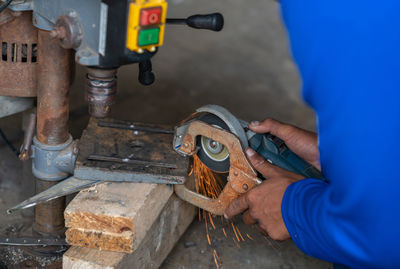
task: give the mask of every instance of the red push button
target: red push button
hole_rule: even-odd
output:
[[[158,24],[161,22],[161,17],[162,9],[161,7],[158,7],[154,8],[150,8],[141,10],[141,14],[140,21],[141,26],[144,26]]]

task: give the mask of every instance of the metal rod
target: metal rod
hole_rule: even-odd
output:
[[[187,24],[186,19],[180,19],[172,18],[168,18],[170,19],[166,19],[166,23],[169,24],[184,25],[186,25]]]
[[[35,207],[35,211],[34,222],[33,227],[34,231],[44,236],[62,236],[64,233],[64,218],[63,214],[65,207],[65,197],[61,197],[41,204],[39,204]],[[36,193],[40,193],[53,186],[57,184],[57,181],[48,181],[36,179]]]
[[[67,141],[69,137],[68,128],[69,104],[70,68],[70,59],[71,55],[70,51],[62,48],[59,44],[58,39],[52,38],[48,31],[39,30],[38,37],[38,93],[37,116],[37,138],[42,144],[55,145],[61,144]]]
[[[24,246],[64,246],[68,245],[65,239],[63,238],[43,238],[21,237],[16,238],[12,237],[8,237],[0,236],[0,245]]]
[[[174,131],[165,129],[148,127],[142,126],[137,126],[133,124],[112,123],[110,122],[100,122],[99,121],[98,126],[103,127],[113,128],[120,129],[124,129],[128,130],[139,131],[150,133],[169,134],[174,134]]]
[[[19,155],[19,159],[22,161],[27,161],[30,157],[30,151],[34,134],[35,134],[36,122],[36,112],[32,112],[29,116],[29,119],[28,126],[25,132],[24,139],[23,143],[21,147],[21,151]]]
[[[38,80],[37,121],[37,129],[36,138],[42,143],[48,145],[58,145],[66,142],[69,138],[68,127],[69,105],[69,90],[71,74],[70,62],[71,56],[71,51],[63,49],[59,44],[57,39],[51,37],[48,31],[38,30],[38,66],[37,70]],[[63,235],[64,231],[64,221],[63,212],[65,208],[65,196],[36,206],[35,211],[34,230],[40,234],[54,236]],[[36,179],[36,193],[41,192],[58,183],[56,181],[48,181],[41,179]]]
[[[175,169],[178,168],[177,165],[173,164],[158,162],[134,159],[126,158],[122,158],[106,156],[98,155],[91,155],[86,159],[93,161],[97,161],[112,162],[121,163],[132,164],[148,166],[158,167]]]

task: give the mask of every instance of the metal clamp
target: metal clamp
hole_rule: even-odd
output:
[[[71,135],[65,143],[57,145],[47,145],[42,143],[38,141],[36,137],[33,138],[32,153],[33,162],[32,163],[32,169],[34,176],[40,179],[48,181],[58,181],[69,176],[69,175],[73,173],[75,163],[78,153],[77,140],[73,141],[72,137]]]
[[[244,154],[240,140],[236,135],[224,130],[210,125],[200,121],[192,121],[178,128],[174,143],[174,147],[177,152],[186,155],[192,155],[196,153],[196,136],[204,136],[222,144],[226,146],[230,155],[230,159],[229,180],[218,198],[214,199],[209,198],[189,190],[185,185],[174,185],[175,194],[183,200],[217,215],[222,215],[227,207],[235,198],[253,188],[261,182],[257,177],[257,173],[251,165]],[[183,144],[175,144],[180,142]]]

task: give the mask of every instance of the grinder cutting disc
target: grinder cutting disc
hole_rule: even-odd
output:
[[[207,105],[197,109],[197,113],[205,113],[198,119],[213,126],[219,127],[232,133],[238,136],[243,148],[248,148],[248,141],[243,127],[248,125],[247,123],[240,121],[225,108],[217,105]],[[219,172],[228,172],[230,167],[229,153],[227,149],[224,145],[205,137],[201,136],[197,142],[199,149],[197,154],[201,161],[208,167],[214,171]]]
[[[228,172],[230,167],[229,153],[226,147],[220,143],[213,140],[204,136],[200,136],[197,141],[197,145],[199,148],[197,155],[199,158],[207,167],[216,172]],[[215,115],[211,114],[205,114],[199,118],[199,120],[211,125],[224,129],[229,131],[229,128],[225,122]]]

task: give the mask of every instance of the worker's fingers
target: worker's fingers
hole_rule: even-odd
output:
[[[248,206],[247,196],[245,195],[241,195],[243,196],[240,196],[231,202],[231,203],[227,208],[224,213],[224,217],[227,219],[229,219],[239,214],[248,209],[249,205]]]
[[[248,225],[253,225],[257,223],[257,220],[252,217],[249,211],[250,210],[248,210],[243,213],[243,222]]]
[[[278,167],[272,164],[254,151],[253,149],[249,148],[246,150],[246,154],[249,160],[255,169],[261,173],[265,178],[268,178],[277,175],[281,172],[281,168]]]
[[[285,136],[286,132],[290,129],[291,125],[284,124],[274,119],[268,118],[263,121],[259,122],[260,121],[254,121],[250,122],[249,127],[251,130],[257,133],[270,133],[283,139],[282,135],[283,136]]]

